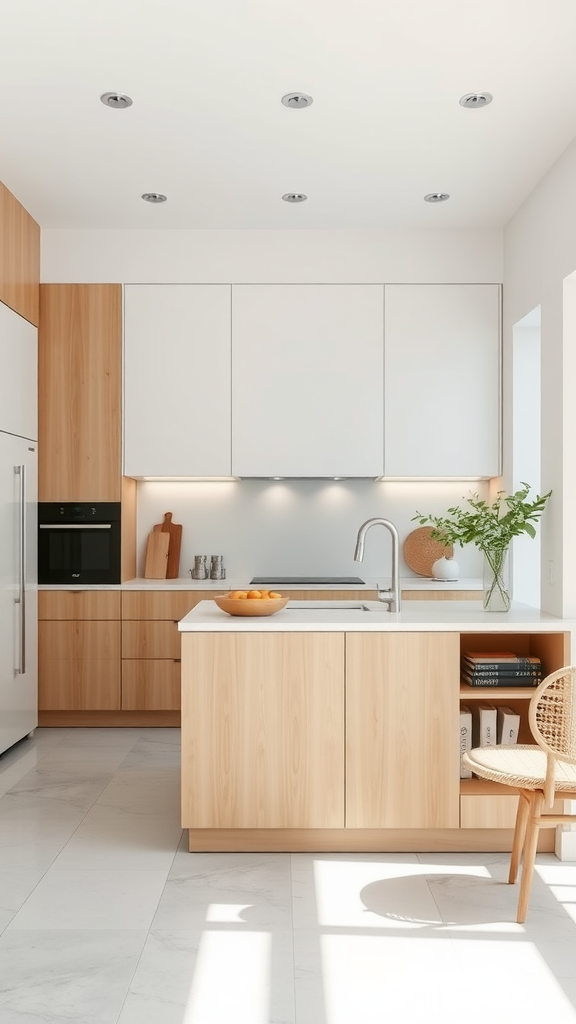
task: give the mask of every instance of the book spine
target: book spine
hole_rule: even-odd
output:
[[[472,687],[483,688],[512,687],[516,687],[535,688],[542,679],[529,679],[525,677],[484,677],[480,679],[463,676],[461,680]]]
[[[462,663],[467,665],[471,668],[484,670],[489,669],[522,669],[526,671],[536,668],[541,668],[541,661],[531,658],[503,659],[495,659],[491,661],[487,661],[472,659],[465,656],[462,659]]]
[[[532,679],[541,678],[542,674],[540,671],[530,672],[526,672],[522,670],[516,671],[496,671],[484,672],[472,671],[466,668],[461,671],[468,677],[480,679],[484,678],[488,679],[493,678],[523,678]]]

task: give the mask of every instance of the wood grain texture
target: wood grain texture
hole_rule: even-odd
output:
[[[122,711],[146,710],[180,711],[180,662],[166,659],[158,660],[133,660],[124,659],[122,663]]]
[[[39,711],[39,726],[44,727],[69,728],[136,728],[140,727],[161,728],[180,728],[180,712],[176,711],[46,711]]]
[[[37,327],[39,323],[40,240],[40,227],[33,219],[10,191],[0,182],[0,300]]]
[[[458,634],[442,633],[347,633],[346,638],[346,825],[351,828],[455,828],[459,821],[459,778],[458,719],[459,661]]]
[[[189,829],[189,851],[203,851],[334,852],[454,852],[510,852],[512,845],[513,829],[331,829]],[[540,833],[538,847],[539,852],[554,851],[554,834],[547,830]]]
[[[121,704],[120,622],[106,621],[66,621],[44,620],[39,622],[39,710],[118,710]]]
[[[151,579],[165,579],[167,570],[169,550],[170,537],[168,533],[153,531],[149,533],[147,540],[144,575],[144,578]]]
[[[342,634],[295,633],[285,634],[189,634],[182,635],[182,827],[215,828],[274,828],[339,827],[344,826],[344,638]]]
[[[462,829],[475,828],[514,828],[518,803],[518,794],[502,796],[468,796],[462,795],[460,799],[460,824]]]
[[[137,567],[136,551],[137,543],[137,484],[135,480],[122,476],[121,485],[121,581],[131,580],[136,577]]]
[[[121,608],[121,591],[102,591],[98,590],[74,591],[61,590],[55,591],[38,591],[38,619],[80,620],[119,619]]]
[[[171,620],[124,620],[122,626],[122,658],[139,659],[180,659],[180,634],[176,623]]]
[[[179,570],[182,535],[182,525],[178,524],[172,522],[172,512],[166,512],[164,516],[164,521],[154,526],[154,531],[164,532],[168,533],[170,539],[169,543],[166,576],[167,579],[176,579],[179,575]]]
[[[206,591],[175,591],[151,590],[133,591],[122,591],[122,619],[167,619],[177,622],[187,614],[200,600],[210,599],[214,596],[214,592]]]
[[[122,286],[115,284],[47,284],[40,286],[39,357],[39,501],[121,501],[121,373],[122,351]]]

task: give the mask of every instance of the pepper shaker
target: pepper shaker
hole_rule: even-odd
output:
[[[226,572],[223,563],[223,555],[211,555],[210,574],[210,578],[214,580],[226,579]]]
[[[192,579],[208,579],[207,555],[194,555],[194,566],[191,572]]]

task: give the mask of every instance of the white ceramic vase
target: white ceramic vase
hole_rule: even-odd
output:
[[[433,579],[448,581],[454,581],[459,579],[460,567],[454,558],[448,558],[443,556],[433,563],[432,570]]]

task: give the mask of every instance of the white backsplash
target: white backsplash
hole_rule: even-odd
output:
[[[401,545],[400,575],[415,576],[402,558],[402,542],[419,524],[410,520],[416,511],[441,515],[472,492],[488,497],[488,484],[484,482],[377,482],[365,480],[336,481],[302,480],[277,481],[245,480],[236,482],[138,482],[138,574],[142,577],[147,535],[155,523],[162,522],[165,511],[173,512],[173,521],[183,526],[179,576],[185,577],[192,566],[194,554],[223,554],[228,578],[257,575],[356,576],[371,578],[391,575],[391,541],[387,530],[376,528],[367,535],[364,562],[355,563],[353,556],[358,528],[367,518],[382,517],[390,519],[398,529]],[[482,569],[481,555],[473,545],[454,549],[462,577],[480,577]]]

